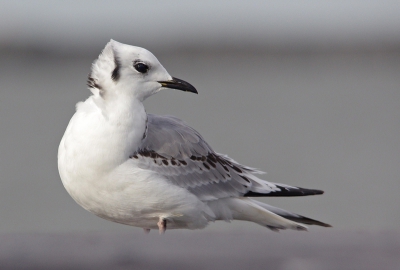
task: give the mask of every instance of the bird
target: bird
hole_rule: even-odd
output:
[[[167,229],[204,229],[210,222],[238,220],[253,222],[274,231],[289,229],[301,231],[307,230],[307,225],[315,225],[327,227],[331,225],[260,202],[253,198],[262,197],[287,196],[302,196],[323,194],[322,190],[303,188],[261,180],[258,176],[262,171],[240,164],[226,155],[215,152],[198,132],[183,121],[173,116],[156,115],[147,113],[142,103],[145,99],[161,91],[172,89],[198,94],[196,87],[185,81],[171,76],[152,53],[146,49],[121,43],[111,39],[93,63],[86,83],[92,94],[84,101],[76,103],[76,111],[70,120],[58,148],[58,168],[61,180],[66,190],[75,201],[85,209],[104,219],[118,223],[141,228],[146,232],[157,229],[162,235]]]

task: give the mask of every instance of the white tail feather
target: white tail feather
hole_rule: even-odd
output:
[[[229,198],[216,201],[209,203],[210,208],[215,212],[218,219],[228,220],[230,219],[239,220],[250,221],[269,228],[274,231],[278,231],[282,229],[307,230],[307,227],[297,222],[291,221],[276,214],[264,208],[259,205],[253,200],[245,197],[239,198]],[[229,218],[225,216],[227,215],[221,212],[221,205],[224,205],[224,208],[229,207],[223,212],[230,212]]]

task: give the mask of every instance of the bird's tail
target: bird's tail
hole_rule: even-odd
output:
[[[282,209],[247,198],[242,197],[240,198],[229,198],[217,201],[209,205],[213,210],[218,218],[219,219],[231,220],[229,219],[250,221],[266,227],[274,231],[277,231],[286,229],[290,229],[302,231],[306,231],[307,227],[303,224],[324,226],[325,227],[332,227],[328,224],[293,213],[291,213]]]
[[[267,204],[258,201],[252,200],[252,202],[265,209],[286,219],[296,222],[309,225],[316,225],[324,227],[333,227],[329,224],[325,223],[306,217],[302,216],[298,214],[287,211]]]

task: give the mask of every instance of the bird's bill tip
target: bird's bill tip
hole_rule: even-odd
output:
[[[172,80],[164,81],[158,81],[158,83],[160,83],[162,87],[167,88],[179,90],[193,93],[198,94],[198,93],[195,87],[189,83],[183,80],[173,77],[172,76]]]

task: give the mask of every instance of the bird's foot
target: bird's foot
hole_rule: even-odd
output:
[[[159,222],[157,224],[159,228],[159,232],[160,234],[164,234],[166,230],[167,226],[167,220],[165,218],[161,217],[160,216]]]
[[[150,229],[146,228],[143,228],[145,234],[149,234],[150,233]]]

